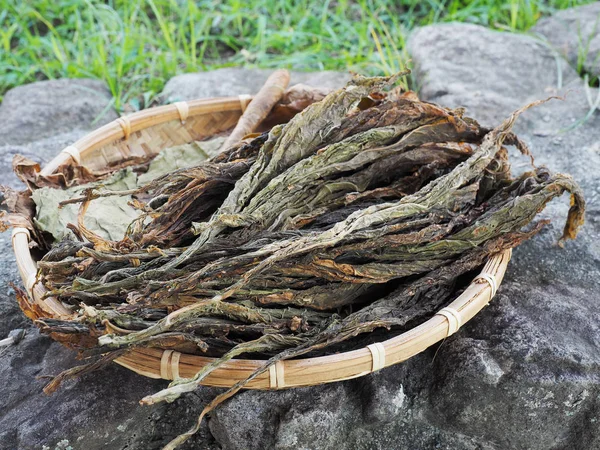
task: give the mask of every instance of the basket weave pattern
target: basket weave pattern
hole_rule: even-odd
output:
[[[250,389],[275,389],[314,385],[360,377],[410,358],[452,334],[473,317],[492,299],[504,276],[512,251],[507,250],[491,257],[481,272],[460,296],[423,324],[384,342],[373,344],[361,349],[332,355],[304,359],[280,361],[245,386]],[[237,122],[251,97],[241,96],[183,102],[141,111],[114,121],[89,134],[64,150],[42,170],[42,175],[50,175],[63,163],[76,163],[98,171],[130,157],[153,156],[165,148],[207,138],[232,128]],[[114,361],[143,376],[166,379],[189,378],[215,359],[168,350],[149,348],[134,350]],[[21,277],[33,302],[51,317],[67,318],[72,315],[71,311],[57,299],[50,297],[44,298],[45,288],[36,278],[37,267],[29,249],[30,234],[25,228],[17,228],[13,230],[12,243]],[[205,378],[201,384],[220,387],[229,387],[247,378],[266,362],[262,360],[234,360],[222,365]]]

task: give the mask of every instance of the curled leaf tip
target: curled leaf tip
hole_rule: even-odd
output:
[[[570,202],[571,204],[563,231],[562,235],[558,242],[559,246],[563,247],[566,240],[571,240],[575,239],[580,229],[583,225],[585,221],[584,217],[585,209],[585,201],[581,189],[577,189],[571,192]]]
[[[518,117],[526,111],[532,108],[548,102],[555,99],[564,100],[564,97],[555,96],[551,96],[544,99],[537,100],[526,105],[516,110],[507,117],[498,127],[493,130],[500,138],[504,138],[508,133],[510,133]]]

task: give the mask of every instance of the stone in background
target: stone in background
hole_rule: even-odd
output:
[[[600,76],[600,3],[596,2],[592,4],[569,9],[561,11],[550,17],[542,19],[532,28],[532,32],[542,36],[576,69],[580,65],[584,72],[594,76]]]

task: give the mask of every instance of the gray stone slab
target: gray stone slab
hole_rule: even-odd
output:
[[[600,76],[600,1],[592,4],[560,11],[549,17],[541,19],[531,30],[547,39],[552,46],[569,61],[571,65],[579,70],[581,69],[593,76]]]
[[[43,81],[17,87],[7,92],[0,106],[0,146],[8,144],[24,144],[78,129],[90,130],[115,119],[117,115],[111,105],[112,96],[104,83],[96,80],[82,79],[58,79],[60,80]]]

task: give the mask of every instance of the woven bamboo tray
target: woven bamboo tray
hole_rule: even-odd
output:
[[[511,250],[506,250],[490,258],[481,272],[453,302],[424,323],[387,341],[370,345],[362,349],[321,357],[280,361],[245,386],[250,389],[274,389],[315,385],[359,377],[408,359],[454,333],[490,302],[503,278],[511,255]],[[61,164],[81,164],[95,171],[130,157],[155,155],[165,148],[205,138],[232,128],[236,124],[244,109],[251,100],[249,96],[188,101],[150,109],[122,117],[96,130],[65,149],[41,170],[44,175],[52,174]],[[114,361],[141,375],[169,380],[192,377],[203,367],[211,362],[212,358],[159,349],[136,349]],[[14,228],[12,236],[12,243],[21,277],[32,302],[40,307],[49,317],[66,318],[72,316],[72,311],[55,298],[44,298],[45,288],[36,278],[37,267],[29,248],[30,233],[24,228]],[[204,385],[229,387],[246,378],[266,362],[259,360],[237,360],[233,359],[219,367],[203,380]]]

